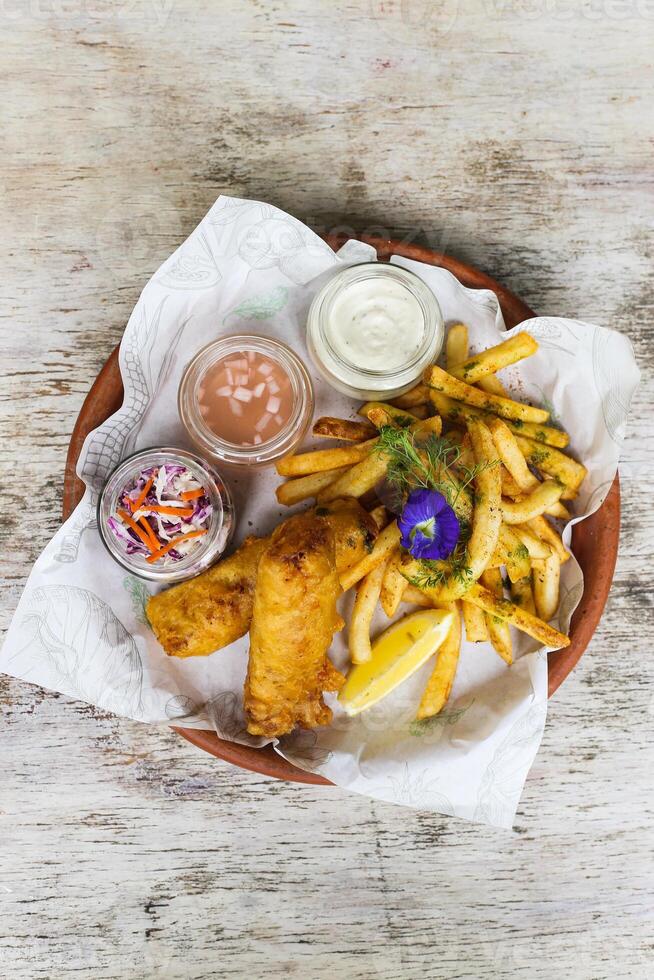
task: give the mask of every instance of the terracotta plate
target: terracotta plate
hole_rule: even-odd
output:
[[[571,645],[564,650],[549,655],[549,696],[554,693],[581,657],[602,615],[611,583],[617,556],[620,518],[620,490],[617,476],[603,505],[594,515],[574,527],[572,541],[575,555],[583,570],[585,583],[584,594],[571,622]],[[84,402],[71,437],[66,466],[63,500],[63,518],[67,518],[81,498],[84,487],[75,474],[76,463],[86,435],[116,411],[122,403],[123,389],[118,364],[118,348],[116,348],[100,372]],[[448,269],[467,287],[491,289],[497,295],[508,329],[533,316],[533,311],[516,296],[488,276],[453,258],[421,246],[390,240],[364,236],[362,240],[376,247],[380,259],[384,260],[395,254]],[[282,779],[314,784],[329,784],[323,777],[297,769],[275,753],[271,747],[256,749],[222,740],[214,732],[176,729],[183,737],[204,750],[239,767]],[[345,238],[327,237],[331,247],[339,247]]]

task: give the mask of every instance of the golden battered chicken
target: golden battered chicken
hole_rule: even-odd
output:
[[[257,565],[269,539],[248,538],[236,552],[197,577],[150,598],[146,607],[147,616],[157,639],[168,655],[179,657],[207,655],[233,642],[247,632],[252,614]]]
[[[331,721],[332,712],[323,702],[323,691],[337,691],[346,680],[326,657],[334,632],[345,625],[336,610],[336,602],[341,590],[336,566],[334,533],[325,518],[310,511],[290,518],[277,528],[259,562],[250,635],[249,667],[245,685],[244,700],[248,732],[273,738],[292,731],[297,724],[308,729]]]
[[[251,621],[257,567],[262,553],[270,539],[250,538],[231,556],[190,581],[179,584],[149,599],[146,607],[147,615],[156,637],[168,655],[179,657],[208,655],[228,645],[246,633]],[[334,532],[336,566],[339,573],[359,561],[371,549],[377,534],[377,526],[354,498],[343,498],[308,512],[322,516]]]

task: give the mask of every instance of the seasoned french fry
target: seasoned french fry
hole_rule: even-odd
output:
[[[512,582],[510,589],[512,600],[514,604],[524,609],[532,615],[536,615],[536,610],[533,595],[531,573],[515,582]]]
[[[328,486],[349,470],[350,466],[345,466],[289,480],[276,488],[276,496],[279,503],[286,506],[292,506],[304,500],[317,496],[320,491]]]
[[[504,464],[501,469],[502,477],[502,495],[516,501],[520,500],[524,496],[524,492],[518,485],[513,477]],[[569,520],[571,516],[569,511],[560,500],[543,510],[545,514],[564,520]],[[534,477],[530,470],[526,470],[533,479],[532,489],[539,485],[538,478]]]
[[[369,418],[369,413],[375,409],[382,409],[400,425],[406,426],[418,420],[417,417],[407,410],[399,408],[389,403],[372,401],[364,404],[359,410],[359,414],[365,418]]]
[[[512,650],[512,644],[509,627],[507,622],[499,619],[491,613],[485,613],[486,622],[489,634],[490,641],[494,649],[505,662],[510,665],[513,661]],[[480,580],[483,586],[499,598],[503,598],[503,585],[501,573],[498,569],[488,569],[483,572]]]
[[[559,602],[560,568],[560,563],[557,553],[552,553],[546,560],[533,562],[533,594],[537,615],[546,622],[552,619],[557,610]]]
[[[510,397],[509,394],[502,383],[495,374],[490,374],[476,381],[476,386],[488,393],[491,394],[506,398]]]
[[[530,492],[538,484],[538,480],[529,469],[522,451],[512,431],[502,419],[495,418],[488,421],[488,425],[499,456],[517,486],[519,492],[525,493]]]
[[[522,450],[528,463],[549,476],[555,477],[565,484],[565,489],[562,495],[562,499],[573,499],[587,473],[585,466],[551,446],[536,442],[527,436],[517,435],[517,443]]]
[[[412,409],[417,406],[423,405],[429,401],[429,391],[426,385],[420,383],[409,391],[391,400],[391,404],[399,409]]]
[[[356,463],[368,456],[377,442],[377,437],[351,446],[319,450],[284,457],[276,463],[277,472],[283,476],[300,476],[332,469],[344,465]]]
[[[572,515],[568,508],[560,500],[550,507],[546,508],[544,513],[557,519],[568,521],[571,519]]]
[[[557,554],[561,563],[563,563],[569,559],[570,555],[562,541],[561,537],[545,518],[541,517],[536,517],[528,522],[528,527]]]
[[[389,618],[393,616],[401,603],[404,592],[408,586],[408,582],[401,573],[399,568],[400,562],[400,551],[398,547],[392,554],[386,564],[380,595],[380,603],[383,610]]]
[[[379,534],[373,546],[372,551],[353,567],[345,571],[340,577],[341,586],[345,592],[359,581],[371,571],[381,565],[399,545],[401,535],[396,521],[392,521]]]
[[[402,602],[429,608],[434,608],[436,604],[424,591],[407,582],[407,585],[402,597]]]
[[[329,417],[322,417],[314,423],[312,431],[315,436],[353,442],[360,442],[374,437],[376,433],[375,428],[365,422]]]
[[[504,563],[510,580],[512,582],[529,575],[531,563],[528,550],[521,540],[514,532],[512,528],[503,523],[500,528],[499,542],[504,548],[505,559]]]
[[[512,525],[512,530],[527,549],[530,559],[542,560],[550,556],[552,548],[527,525]]]
[[[446,703],[451,692],[456,672],[459,657],[461,640],[461,619],[459,610],[456,603],[450,603],[447,608],[453,613],[452,624],[445,638],[436,653],[436,664],[425,689],[416,715],[419,720],[431,717],[439,713]]]
[[[557,649],[569,646],[571,640],[566,636],[526,610],[506,599],[497,597],[485,587],[476,582],[466,594],[466,600],[476,605],[495,616],[506,621],[534,638],[544,645],[552,649]]]
[[[461,604],[466,636],[467,641],[475,643],[480,642],[485,642],[489,640],[489,634],[486,622],[485,613],[477,606],[462,599]]]
[[[512,420],[542,424],[546,422],[549,417],[549,412],[529,405],[486,393],[454,377],[436,365],[425,370],[424,381],[433,389],[459,401]]]
[[[372,654],[370,636],[370,625],[380,594],[382,582],[384,576],[386,561],[382,561],[379,565],[372,569],[359,583],[353,608],[348,636],[348,641],[350,657],[353,663],[361,663],[371,659]]]
[[[458,323],[451,326],[448,331],[446,341],[446,363],[448,371],[455,365],[459,364],[465,361],[468,356],[468,329],[466,325],[462,323]]]
[[[515,502],[503,497],[501,508],[503,522],[507,524],[523,524],[537,516],[542,515],[546,508],[557,502],[565,488],[562,484],[554,480],[547,480],[539,485],[531,492]]]
[[[467,358],[466,360],[450,367],[448,361],[448,371],[455,377],[469,384],[473,384],[486,376],[490,375],[535,353],[538,349],[538,344],[528,333],[518,333],[513,337],[493,347]]]
[[[493,417],[492,413],[454,399],[438,391],[430,389],[430,399],[443,419],[460,426],[464,426],[469,419],[480,419],[486,422]],[[505,420],[509,427],[516,435],[520,434],[541,444],[564,447],[568,444],[568,436],[560,430],[551,426],[534,424],[535,423]]]

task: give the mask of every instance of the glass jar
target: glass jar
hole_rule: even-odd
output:
[[[378,262],[356,264],[334,275],[316,295],[310,307],[307,325],[308,347],[317,368],[326,381],[340,392],[362,400],[388,400],[410,390],[420,379],[425,368],[435,362],[442,348],[444,336],[444,321],[439,305],[432,291],[418,276],[402,267]]]
[[[219,474],[209,465],[193,453],[171,447],[157,447],[140,451],[124,459],[108,477],[98,503],[98,527],[101,539],[112,557],[125,569],[135,575],[150,580],[169,584],[193,577],[213,564],[226,549],[234,528],[234,509],[230,493]],[[117,516],[122,507],[121,498],[126,488],[130,487],[149,470],[159,471],[162,466],[183,467],[204,490],[211,506],[211,512],[206,518],[206,533],[194,539],[192,547],[181,558],[148,562],[146,554],[130,552],[130,542],[124,531],[127,526]],[[120,526],[120,537],[113,532],[110,520]]]
[[[203,348],[187,366],[180,385],[178,403],[180,418],[192,442],[210,459],[232,465],[266,465],[291,452],[303,436],[312,418],[314,406],[313,388],[305,365],[290,348],[275,339],[254,335],[234,335],[219,339]]]

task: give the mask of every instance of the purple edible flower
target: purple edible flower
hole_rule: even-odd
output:
[[[444,559],[450,556],[456,547],[460,531],[459,521],[443,495],[435,490],[420,489],[411,492],[397,523],[402,535],[401,543],[415,558],[434,559]]]

